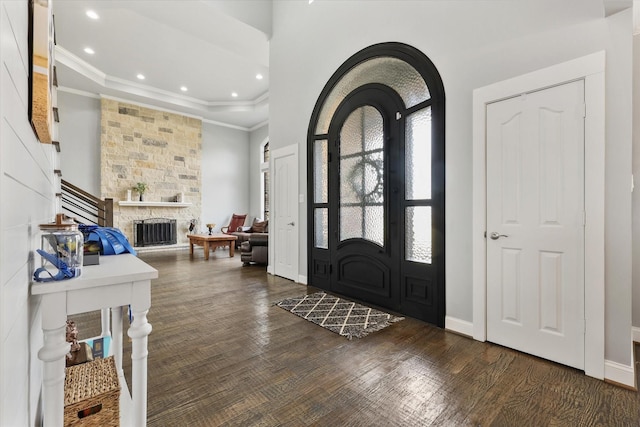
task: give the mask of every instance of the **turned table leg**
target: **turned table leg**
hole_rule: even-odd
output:
[[[132,388],[131,392],[134,411],[132,425],[141,427],[146,426],[147,408],[147,378],[148,336],[152,329],[146,318],[148,310],[138,311],[132,306],[133,321],[128,331],[128,335],[132,340]]]
[[[64,417],[64,400],[65,356],[70,350],[70,345],[66,340],[66,307],[64,294],[50,294],[42,297],[42,316],[43,346],[38,353],[38,357],[43,363],[42,377],[43,381],[43,397],[44,427],[55,426],[62,426]]]

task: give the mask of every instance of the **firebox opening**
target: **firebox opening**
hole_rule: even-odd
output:
[[[177,243],[177,223],[176,219],[156,218],[142,220],[133,220],[134,236],[134,246],[138,247],[153,246],[172,245]]]

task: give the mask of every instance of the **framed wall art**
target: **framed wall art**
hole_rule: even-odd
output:
[[[39,141],[43,143],[52,143],[53,108],[52,103],[53,67],[54,31],[50,0],[27,0],[29,4],[29,33],[28,37],[29,51],[29,103],[28,108],[29,120]]]

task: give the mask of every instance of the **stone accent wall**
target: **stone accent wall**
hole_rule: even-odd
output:
[[[201,210],[201,171],[202,121],[198,119],[160,111],[102,98],[101,103],[101,198],[114,198],[114,226],[121,229],[133,244],[133,220],[156,218],[177,219],[178,244],[188,243],[186,236],[190,220],[199,218]],[[144,201],[164,201],[183,193],[184,201],[193,204],[188,207],[128,207],[119,205],[118,201],[127,200],[127,191],[133,188],[137,182],[145,182],[147,186]],[[132,200],[138,200],[138,194],[132,190]]]

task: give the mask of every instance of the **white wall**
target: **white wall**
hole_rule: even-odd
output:
[[[101,135],[100,112],[100,98],[77,95],[61,90],[57,93],[60,119],[59,128],[59,134],[61,149],[60,164],[64,179],[74,185],[94,195],[100,196],[100,139]]]
[[[635,179],[635,189],[632,196],[633,208],[633,245],[632,249],[633,257],[633,304],[632,323],[634,327],[638,329],[636,340],[640,341],[640,34],[634,36],[633,41],[633,59],[634,63],[633,72],[634,77],[633,88],[633,171]]]
[[[39,224],[52,221],[54,209],[54,185],[55,151],[51,145],[38,143],[28,121],[28,82],[27,1],[0,1],[0,104],[0,332],[0,426],[33,426],[37,423],[42,372],[37,352],[42,345],[40,298],[29,298],[30,279],[34,268],[34,250],[40,246],[39,235]]]
[[[223,226],[228,226],[232,213],[243,214],[249,214],[249,169],[250,165],[249,138],[248,132],[203,122],[202,147],[202,213],[199,224],[200,229],[204,230],[204,223],[215,223],[217,231]]]
[[[605,194],[605,359],[633,366],[631,341],[632,305],[632,199],[631,187],[632,163],[632,112],[633,60],[632,17],[631,8],[607,19],[606,100]]]
[[[269,129],[267,124],[250,133],[249,156],[249,197],[250,201],[249,208],[249,215],[253,218],[263,218],[262,204],[263,194],[261,184],[262,174],[260,170],[260,165],[263,158],[262,146],[268,138]]]
[[[323,87],[337,68],[357,51],[376,43],[391,41],[403,42],[418,48],[434,62],[444,80],[446,103],[446,315],[463,321],[472,322],[471,234],[472,230],[472,90],[479,87],[602,50],[607,51],[607,132],[606,189],[607,193],[606,280],[606,359],[630,366],[631,280],[630,236],[631,232],[629,180],[631,171],[630,111],[631,47],[630,41],[631,27],[629,11],[605,20],[601,0],[583,0],[520,2],[489,1],[475,2],[350,1],[346,2],[320,1],[312,3],[275,0],[273,13],[274,21],[270,55],[270,137],[272,150],[294,143],[300,145],[300,182],[306,182],[306,133],[313,107]],[[306,206],[300,205],[300,275],[307,275]]]

